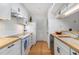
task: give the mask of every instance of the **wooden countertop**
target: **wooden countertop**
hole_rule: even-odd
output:
[[[20,34],[13,35],[5,37],[1,37],[0,40],[0,49],[5,47],[6,46],[19,40],[20,40],[19,37],[20,35],[21,37],[25,35],[24,34],[25,33],[20,33]],[[26,33],[25,36],[27,34],[33,34],[31,33]]]
[[[0,49],[8,45],[17,41],[18,40],[20,39],[17,38],[0,38]]]
[[[68,35],[63,35],[65,37],[60,37],[58,36],[62,36],[62,35],[58,35],[54,33],[52,33],[52,35],[59,39],[59,40],[73,49],[79,53],[79,40],[72,38]],[[64,39],[66,38],[71,38],[69,39]]]

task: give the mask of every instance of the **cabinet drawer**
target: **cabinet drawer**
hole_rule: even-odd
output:
[[[71,50],[71,55],[79,55],[79,53],[72,49]]]
[[[70,53],[70,51],[69,50],[65,50],[65,48],[62,48],[59,43],[58,45],[56,41],[54,44],[54,54],[57,55],[69,55]]]
[[[66,51],[70,51],[70,48],[65,44],[58,39],[55,39],[57,44]]]
[[[7,55],[21,55],[21,52],[19,51],[11,51],[7,53],[4,54]]]
[[[63,55],[70,55],[70,51],[69,50],[67,51],[61,47],[60,48],[60,54]]]
[[[0,49],[0,55],[6,55],[8,53],[9,53],[8,45],[7,47]]]
[[[60,46],[56,44],[53,45],[55,45],[54,48],[54,54],[56,55],[60,55],[60,51],[59,53],[57,48]]]
[[[65,50],[67,52],[71,51],[70,50],[70,47],[69,47],[65,44],[61,42],[60,44],[61,48]]]
[[[16,50],[20,48],[21,48],[21,40],[19,40],[11,44],[14,46],[10,47],[11,50]]]
[[[14,46],[13,46],[8,50],[11,51],[7,54],[11,55],[14,55],[21,54],[21,40],[18,41],[14,43],[13,42]]]
[[[59,40],[60,39],[55,38],[56,43],[62,48],[66,51],[69,52],[70,50],[70,48],[65,44]]]
[[[13,54],[17,55],[15,54],[21,54],[21,40],[19,40],[15,42],[1,49],[0,50],[0,55],[15,55]]]

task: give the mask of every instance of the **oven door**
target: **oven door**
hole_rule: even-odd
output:
[[[23,38],[22,41],[22,55],[25,55],[27,53],[25,52],[28,45],[28,40],[25,38]]]
[[[26,50],[27,46],[27,40],[25,40],[24,45],[24,52]]]

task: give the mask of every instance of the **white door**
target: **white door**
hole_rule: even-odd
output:
[[[40,19],[42,20],[37,20],[37,28],[36,26],[37,30],[37,40],[40,41],[47,41],[48,39],[48,22],[47,18],[42,19],[44,18]]]

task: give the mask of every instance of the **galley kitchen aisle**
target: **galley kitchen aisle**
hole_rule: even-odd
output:
[[[37,3],[33,4],[35,3],[31,3],[29,4],[24,4],[24,5],[29,12],[32,17],[32,21],[35,22],[36,22],[36,41],[37,41],[35,45],[31,48],[30,55],[32,54],[33,55],[43,55],[47,54],[48,55],[49,54],[50,56],[51,52],[50,49],[48,47],[48,32],[47,34],[48,30],[48,11],[49,9],[52,5],[52,3]]]
[[[52,3],[34,3],[36,4],[32,3],[10,3],[12,4],[7,3],[4,3],[0,4],[0,13],[1,11],[0,18],[0,38],[1,36],[0,41],[0,55],[38,55],[51,54],[51,52],[49,48],[48,47],[48,33],[47,35],[48,29],[47,21],[48,17],[48,10],[50,7],[51,5],[52,7]],[[36,49],[37,51],[35,51]],[[37,49],[38,47],[38,50]]]
[[[1,3],[0,6],[0,55],[79,55],[79,4],[77,3],[10,3],[12,4],[8,3]]]

